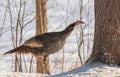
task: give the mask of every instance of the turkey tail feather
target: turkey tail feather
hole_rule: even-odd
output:
[[[9,51],[4,53],[3,55],[15,53],[13,52],[16,52],[14,49]]]
[[[15,53],[16,52],[18,54],[26,54],[31,52],[29,50],[30,48],[26,46],[21,46],[19,47],[18,47],[7,52],[3,54],[3,55]]]

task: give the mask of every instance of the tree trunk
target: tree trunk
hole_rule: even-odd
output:
[[[87,62],[89,63],[90,62],[94,63],[95,62],[99,62],[107,64],[115,64],[113,63],[120,65],[120,38],[119,40],[120,36],[120,0],[94,0],[95,6],[95,26],[94,43],[93,48],[91,56],[88,60]]]
[[[47,11],[46,6],[46,0],[36,0],[36,35],[47,32],[47,12],[46,9]],[[37,58],[37,73],[43,73],[48,74],[48,71],[50,71],[49,66],[49,58],[47,58],[47,67],[46,65],[47,69],[46,71],[44,68],[44,63],[43,59],[39,58]]]

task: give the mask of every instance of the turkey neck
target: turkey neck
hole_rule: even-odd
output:
[[[74,24],[70,24],[66,29],[61,32],[62,37],[66,39],[71,33],[74,29],[75,24],[73,23]]]

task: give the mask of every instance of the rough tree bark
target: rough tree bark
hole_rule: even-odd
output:
[[[120,65],[120,0],[94,0],[95,6],[94,4],[95,8],[95,26],[94,43],[92,53],[90,57],[87,62],[87,63],[92,62],[90,63],[99,62],[107,64],[112,64],[110,63]]]
[[[36,35],[47,32],[47,17],[46,4],[46,0],[36,0]],[[39,58],[37,58],[37,73],[44,73],[48,74],[48,71],[50,71],[49,66],[49,58],[47,58],[47,67],[46,65],[47,69],[46,71],[44,68],[44,63],[43,59]]]

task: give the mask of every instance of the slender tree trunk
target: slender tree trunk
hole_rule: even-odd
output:
[[[19,29],[20,19],[19,21],[20,18],[22,6],[22,1],[20,1],[20,7],[18,12],[18,16],[16,26],[16,33],[15,38],[16,36],[15,43],[16,47],[18,47],[18,35]],[[22,72],[22,63],[21,54],[18,58],[18,56],[15,52],[15,72],[20,71],[18,72]]]
[[[46,0],[36,0],[36,35],[47,32],[47,17],[46,4]],[[44,70],[44,63],[43,59],[39,58],[37,58],[37,72],[40,73],[44,73],[48,74],[49,69],[50,71],[49,66],[49,58],[47,58],[47,66],[46,66],[48,70]]]
[[[120,65],[120,0],[94,0],[95,6],[95,28],[94,41],[93,50],[91,56],[88,60],[87,63],[91,62],[93,63],[98,61],[102,63],[111,64],[111,63],[114,64],[114,63]]]

